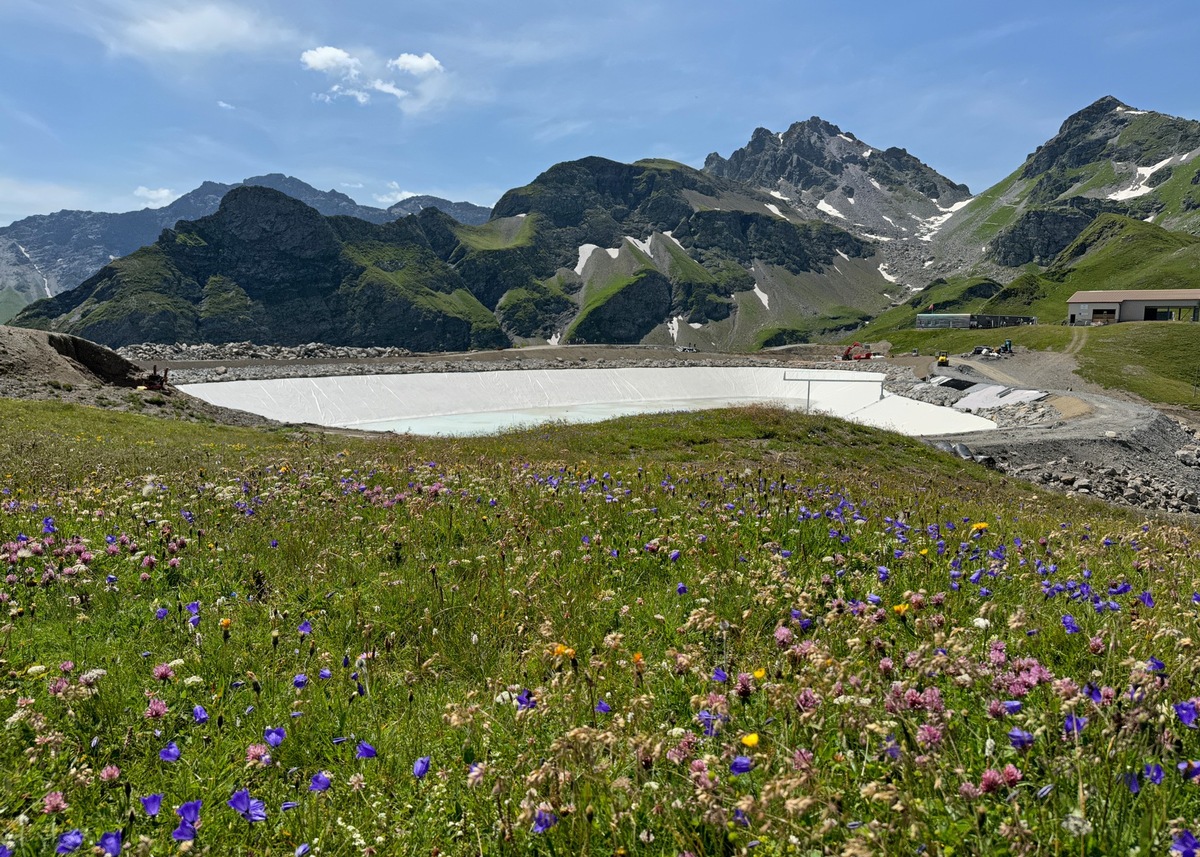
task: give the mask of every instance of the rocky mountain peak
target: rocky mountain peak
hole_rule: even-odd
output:
[[[1070,170],[1103,160],[1124,161],[1147,167],[1158,162],[1164,154],[1181,154],[1200,146],[1200,123],[1150,111],[1134,109],[1112,96],[1106,96],[1066,118],[1056,135],[1028,156],[1022,172],[1022,177],[1029,178],[1054,170]]]

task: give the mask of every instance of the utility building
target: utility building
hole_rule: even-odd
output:
[[[1200,321],[1200,289],[1169,289],[1165,290],[1113,290],[1077,291],[1068,300],[1068,324],[1088,326],[1131,321]]]

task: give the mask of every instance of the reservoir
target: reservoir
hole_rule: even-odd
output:
[[[768,402],[804,412],[822,413],[915,437],[993,430],[996,423],[978,416],[895,395],[883,390],[883,373],[842,370],[816,370],[755,367],[677,367],[508,370],[411,374],[390,374],[232,381],[179,385],[180,390],[216,405],[247,411],[278,421],[374,431],[450,436],[479,435],[552,422],[594,422],[625,415],[670,411],[687,411]]]

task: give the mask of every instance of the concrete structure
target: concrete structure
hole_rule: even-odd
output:
[[[325,426],[442,435],[485,434],[516,426],[535,425],[553,421],[587,422],[636,413],[694,410],[760,402],[777,403],[803,411],[822,412],[859,423],[912,435],[933,435],[992,430],[994,421],[885,392],[883,373],[747,367],[652,368],[530,370],[277,379],[180,385],[182,391],[217,405],[244,410],[284,422],[312,423]]]
[[[922,313],[917,316],[916,325],[917,329],[983,329],[1036,324],[1037,317],[956,313]]]
[[[971,412],[978,410],[989,409],[1018,404],[1039,401],[1047,397],[1048,393],[1044,391],[1015,388],[994,384],[980,383],[967,388],[963,397],[953,405],[955,409]]]
[[[1167,321],[1174,320],[1195,322],[1200,321],[1200,289],[1169,289],[1165,290],[1112,290],[1078,291],[1068,299],[1068,324],[1085,326],[1106,324],[1127,321]]]

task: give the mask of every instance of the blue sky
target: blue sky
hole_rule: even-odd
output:
[[[816,114],[876,147],[900,146],[977,193],[1012,171],[1073,112],[1109,93],[1135,107],[1200,119],[1200,88],[1195,87],[1194,40],[1200,29],[1200,4],[1171,0],[1150,3],[1011,0],[1007,3],[778,0],[599,0],[591,4],[526,0],[501,4],[446,0],[0,0],[0,226],[20,217],[67,208],[118,211],[160,205],[208,180],[231,182],[267,172],[286,172],[322,189],[339,189],[364,204],[385,206],[406,194],[425,193],[487,205],[557,162],[595,154],[622,161],[664,156],[699,167],[712,150],[728,156],[760,125],[776,131]]]

